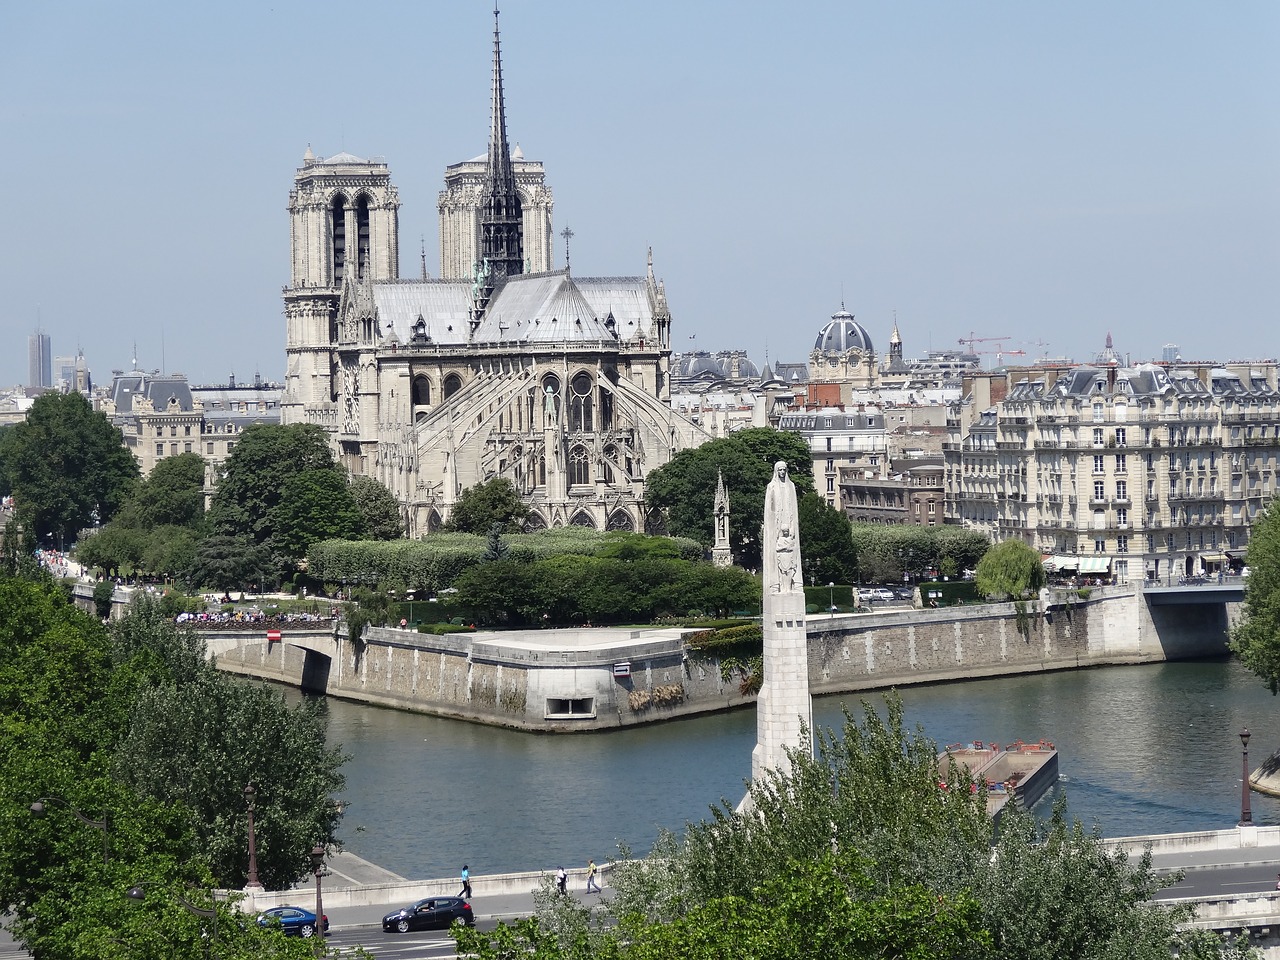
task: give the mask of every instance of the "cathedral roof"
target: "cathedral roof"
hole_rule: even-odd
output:
[[[464,344],[468,339],[471,284],[467,281],[451,280],[414,281],[382,282],[373,284],[373,294],[380,324],[384,332],[393,332],[400,343],[409,343],[413,340],[414,327],[421,317],[425,325],[425,333],[434,344]]]
[[[497,291],[474,337],[479,342],[517,341],[522,342],[559,342],[617,340],[613,330],[605,323],[607,315],[601,316],[567,273],[558,272],[510,277]]]

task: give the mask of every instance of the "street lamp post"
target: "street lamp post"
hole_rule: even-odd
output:
[[[322,899],[322,883],[323,865],[325,852],[323,846],[317,844],[312,850],[310,855],[314,873],[316,888],[316,908],[317,944],[316,951],[317,955],[323,955],[324,947],[325,926]]]
[[[1238,826],[1252,826],[1250,787],[1250,776],[1248,756],[1248,743],[1251,735],[1247,727],[1238,734],[1242,745],[1242,772],[1241,817]]]
[[[255,784],[251,780],[245,787],[243,792],[247,803],[248,863],[248,875],[245,890],[254,892],[263,891],[264,887],[259,880],[256,856],[256,843],[254,819],[256,790]]]
[[[828,583],[829,591],[829,610],[830,616],[833,620],[835,609],[836,609],[833,597],[834,583],[833,581]]]
[[[109,862],[108,836],[109,832],[109,816],[105,811],[101,821],[95,820],[85,815],[78,807],[59,797],[41,797],[30,805],[29,810],[32,815],[39,818],[44,816],[46,812],[45,805],[51,803],[63,807],[68,810],[79,820],[83,823],[101,831],[103,836],[103,863]]]

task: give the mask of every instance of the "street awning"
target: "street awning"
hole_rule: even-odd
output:
[[[1208,563],[1220,563],[1225,562],[1227,558],[1225,554],[1221,553],[1203,553],[1201,556],[1202,561]]]
[[[1059,571],[1066,570],[1076,570],[1080,559],[1073,556],[1057,555],[1053,555],[1048,557],[1043,561],[1046,568]]]
[[[1105,573],[1109,570],[1112,560],[1108,557],[1095,557],[1083,557],[1079,559],[1079,573],[1083,574],[1098,573]]]

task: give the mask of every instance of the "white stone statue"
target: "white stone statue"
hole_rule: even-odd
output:
[[[788,475],[786,461],[778,461],[774,467],[774,475],[766,490],[762,536],[764,593],[779,593],[802,592],[801,556],[799,539],[797,499],[794,486]]]

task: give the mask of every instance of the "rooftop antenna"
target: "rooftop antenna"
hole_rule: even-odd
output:
[[[420,235],[421,251],[421,279],[425,280],[428,279],[425,251],[425,235]]]
[[[564,239],[565,243],[565,256],[566,258],[565,265],[566,275],[570,270],[570,240],[575,234],[567,224],[560,234]]]

